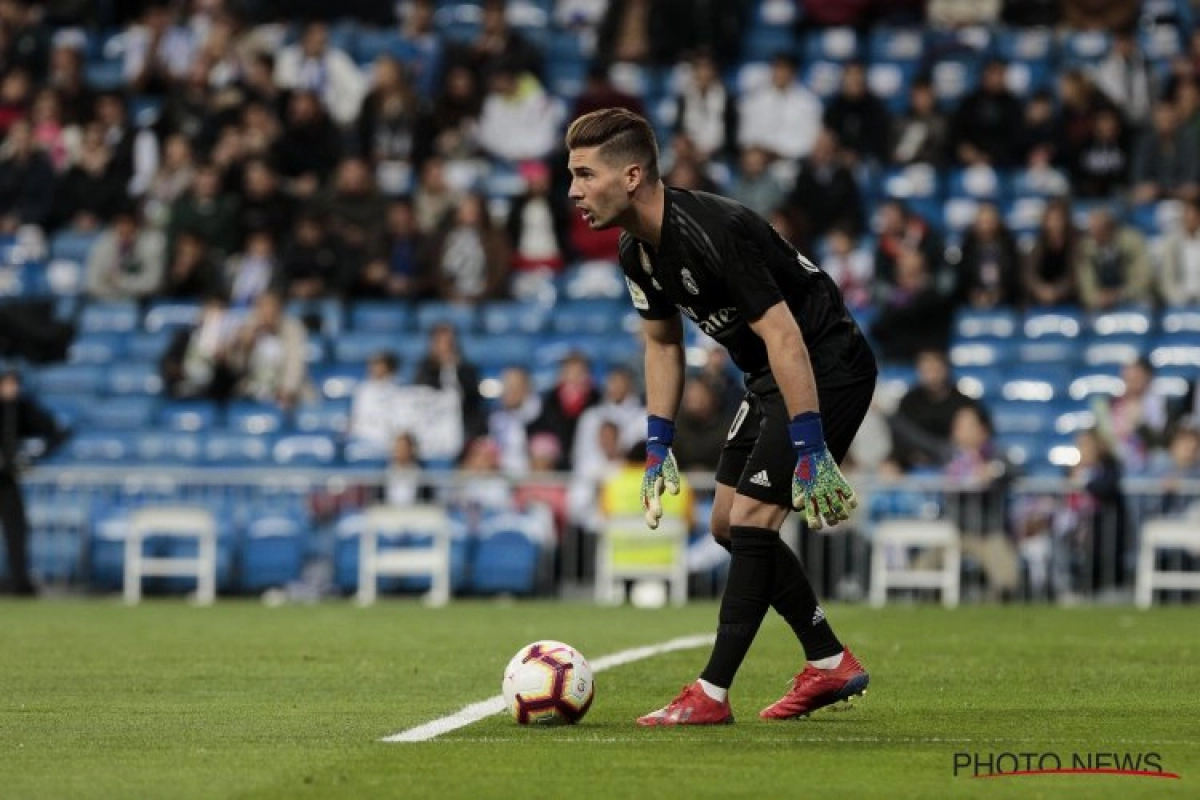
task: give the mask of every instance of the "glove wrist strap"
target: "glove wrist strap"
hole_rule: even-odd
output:
[[[788,425],[789,432],[794,449],[798,451],[809,451],[824,448],[825,444],[821,415],[817,412],[805,412],[794,417]]]
[[[654,415],[649,415],[647,421],[647,445],[660,445],[669,447],[673,442],[675,431],[675,426],[672,420]]]

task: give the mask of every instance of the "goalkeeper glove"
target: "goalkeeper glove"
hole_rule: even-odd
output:
[[[824,522],[832,526],[848,518],[850,509],[857,507],[856,497],[825,444],[820,415],[815,412],[806,412],[793,418],[788,427],[797,458],[792,484],[792,505],[798,511],[803,511],[809,529],[820,530]]]
[[[642,504],[645,511],[645,520],[650,529],[656,529],[663,514],[661,496],[664,490],[675,496],[680,492],[680,480],[676,460],[670,448],[674,438],[675,427],[672,421],[651,414],[648,418],[647,459],[641,491]]]

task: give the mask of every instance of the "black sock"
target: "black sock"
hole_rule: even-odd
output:
[[[776,551],[773,555],[773,573],[771,605],[790,625],[804,649],[807,660],[814,661],[842,653],[843,647],[826,620],[808,576],[798,558],[782,539],[778,539]]]
[[[729,688],[741,664],[770,605],[776,547],[779,540],[778,533],[770,529],[734,525],[731,529],[731,548],[732,558],[725,590],[720,607],[717,637],[708,663],[700,677],[718,687]]]

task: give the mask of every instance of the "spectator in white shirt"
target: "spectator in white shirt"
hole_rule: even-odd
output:
[[[716,63],[710,53],[700,52],[691,60],[691,75],[685,86],[676,98],[676,133],[685,134],[693,141],[705,160],[715,156],[728,156],[735,148],[736,140],[737,110],[734,100],[721,82]]]
[[[397,390],[396,375],[399,362],[393,353],[385,351],[375,354],[367,362],[367,378],[355,387],[352,398],[349,426],[349,437],[378,447],[383,451],[394,442],[396,436],[395,423],[395,411],[397,403]]]
[[[502,372],[500,406],[490,414],[488,420],[488,437],[499,447],[501,468],[508,475],[524,475],[529,471],[528,443],[528,427],[541,413],[542,404],[539,395],[532,390],[531,378],[527,370],[521,367],[511,367]]]
[[[1146,126],[1150,121],[1152,110],[1158,95],[1156,74],[1153,67],[1139,46],[1135,30],[1123,30],[1117,32],[1114,36],[1109,54],[1097,65],[1094,76],[1097,87],[1115,104],[1121,109],[1126,118],[1136,127]]]
[[[356,119],[368,86],[368,81],[353,60],[344,51],[330,47],[328,43],[328,28],[323,22],[311,22],[305,29],[300,43],[285,48],[280,54],[275,66],[275,84],[283,90],[307,90],[318,94],[333,119],[342,125],[348,125]]]
[[[503,64],[491,75],[490,89],[483,103],[479,129],[479,144],[489,156],[510,161],[538,160],[546,158],[556,146],[563,108],[559,101],[549,96],[531,73],[519,72],[513,65]]]
[[[1159,276],[1159,290],[1162,300],[1171,307],[1200,304],[1200,201],[1191,198],[1184,205],[1181,227],[1167,237],[1162,252],[1162,261]]]
[[[809,89],[796,82],[796,66],[790,55],[780,54],[772,58],[769,84],[749,91],[743,98],[739,113],[739,144],[743,147],[760,146],[784,158],[799,159],[807,156],[812,149],[822,125],[823,109],[820,99]]]
[[[619,437],[618,448],[621,453],[645,437],[646,409],[636,390],[633,373],[627,368],[618,366],[610,369],[605,379],[604,392],[600,403],[584,411],[579,418],[571,451],[574,468],[588,473],[591,466],[580,462],[604,460],[604,455],[596,446],[600,428],[606,421],[617,425]]]
[[[187,27],[175,24],[168,3],[155,1],[147,4],[141,24],[134,26],[122,36],[123,62],[123,76],[130,89],[136,93],[149,94],[168,94],[173,83],[181,80],[188,72],[198,49],[194,35]]]

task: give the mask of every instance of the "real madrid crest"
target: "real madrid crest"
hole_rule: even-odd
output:
[[[688,268],[681,269],[681,278],[684,285],[688,292],[694,295],[699,295],[699,288]]]
[[[652,264],[644,248],[644,246],[639,243],[638,247],[639,251],[640,261],[644,271],[648,275],[652,273]]]

